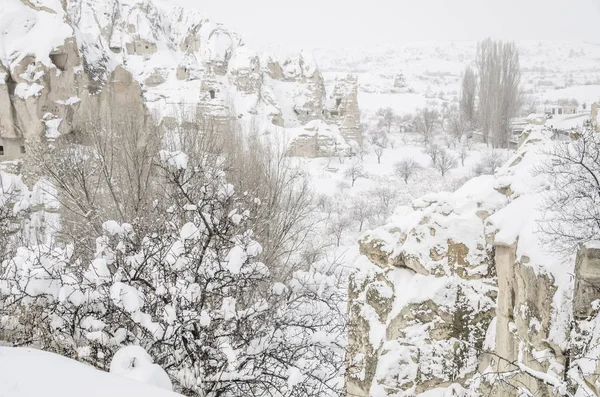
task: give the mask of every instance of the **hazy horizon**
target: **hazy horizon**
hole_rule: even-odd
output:
[[[168,0],[173,3],[199,10],[208,17],[239,33],[247,44],[257,49],[281,47],[291,50],[340,47],[357,48],[379,45],[387,46],[402,43],[438,41],[475,41],[487,37],[515,40],[573,41],[600,44],[600,0],[575,0],[570,3],[557,1],[527,0],[482,1],[474,0],[433,0],[411,1],[375,0],[369,1],[367,6],[336,0],[327,1],[307,0],[293,4],[272,0],[236,0],[222,1]]]

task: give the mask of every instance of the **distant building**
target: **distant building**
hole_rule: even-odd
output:
[[[576,114],[577,112],[577,107],[572,105],[563,105],[554,104],[550,105],[546,105],[546,112],[550,113],[554,115],[571,114]]]
[[[5,161],[16,160],[21,158],[25,155],[26,151],[24,140],[20,138],[0,138],[0,161]]]

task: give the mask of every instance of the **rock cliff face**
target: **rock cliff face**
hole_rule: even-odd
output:
[[[313,59],[306,54],[281,62],[269,56],[261,56],[247,48],[236,34],[192,11],[173,6],[162,0],[38,0],[34,2],[23,0],[6,0],[0,12],[0,24],[7,33],[0,37],[0,136],[3,141],[26,142],[44,137],[52,139],[71,131],[79,118],[93,112],[127,108],[145,108],[172,124],[173,120],[179,122],[181,113],[190,113],[211,127],[225,133],[231,128],[234,121],[245,118],[257,120],[264,129],[298,128],[315,119],[324,120],[325,88],[322,76]],[[10,154],[19,157],[21,148],[18,153]]]
[[[427,392],[426,396],[509,396],[598,395],[600,383],[597,378],[599,349],[598,310],[600,271],[600,246],[592,244],[581,248],[576,259],[554,254],[542,243],[538,227],[540,204],[549,188],[547,177],[531,171],[545,158],[544,151],[557,143],[549,141],[551,134],[536,126],[516,154],[496,175],[475,178],[453,193],[430,194],[396,210],[388,225],[367,233],[360,241],[361,254],[349,287],[349,305],[350,325],[346,382],[347,396],[414,396]]]
[[[356,142],[362,146],[363,137],[360,128],[360,111],[358,103],[358,76],[350,74],[344,78],[340,78],[336,79],[334,89],[327,103],[327,112],[328,118],[340,126],[340,130],[342,134],[347,140]]]

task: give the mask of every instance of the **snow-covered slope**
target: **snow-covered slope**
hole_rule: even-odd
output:
[[[0,395],[4,397],[83,397],[175,397],[180,395],[172,392],[132,380],[125,377],[100,371],[86,365],[58,355],[33,349],[21,348],[0,347]]]

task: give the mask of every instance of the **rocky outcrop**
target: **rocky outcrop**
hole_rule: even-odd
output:
[[[302,89],[293,97],[292,110],[299,123],[303,125],[312,120],[323,118],[323,112],[326,95],[324,80],[322,75],[318,68],[314,59],[306,53],[303,52],[297,57],[286,59],[281,66],[283,74],[283,81],[289,83],[293,83]]]
[[[43,138],[54,139],[73,130],[79,119],[111,109],[147,109],[160,120],[169,119],[163,126],[190,122],[186,118],[197,117],[196,124],[226,134],[237,126],[259,125],[266,129],[273,127],[298,128],[314,120],[323,120],[325,89],[323,78],[313,59],[307,53],[290,58],[281,64],[271,56],[263,59],[245,46],[236,34],[192,11],[176,7],[162,0],[142,1],[107,0],[100,2],[85,0],[56,2],[49,0],[39,0],[33,8],[30,4],[11,0],[9,8],[0,9],[0,18],[9,13],[19,16],[12,25],[4,28],[10,33],[1,38],[0,49],[0,138],[25,141]],[[330,152],[329,146],[344,143],[321,134],[310,140],[313,149],[293,150],[289,152],[316,155]]]
[[[306,157],[319,157],[346,156],[350,155],[350,147],[343,138],[336,125],[330,125],[320,120],[315,120],[306,124],[304,127],[290,130],[296,134],[290,145],[287,153],[289,156]]]
[[[346,380],[347,396],[416,396],[428,391],[431,395],[480,396],[522,396],[525,390],[535,396],[576,395],[597,395],[600,385],[597,378],[600,335],[600,243],[590,243],[580,248],[576,259],[555,254],[543,241],[537,231],[541,204],[549,187],[545,176],[531,171],[545,159],[552,132],[535,126],[518,151],[496,175],[475,178],[453,193],[430,194],[396,210],[388,225],[367,233],[360,241],[360,256],[349,285],[349,308],[350,324]]]
[[[347,396],[411,396],[436,388],[444,387],[461,388],[478,369],[477,357],[483,346],[487,329],[494,316],[493,251],[485,242],[484,234],[462,241],[456,230],[482,230],[485,222],[476,215],[448,211],[449,202],[431,197],[425,201],[413,203],[417,209],[399,208],[393,218],[399,220],[368,234],[360,241],[360,257],[356,264],[358,271],[353,276],[349,288],[351,325],[347,363],[350,369],[346,376]],[[352,335],[369,335],[368,342]]]
[[[358,145],[362,146],[363,140],[360,124],[360,111],[358,103],[358,77],[355,75],[349,75],[342,79],[340,78],[336,79],[334,89],[327,103],[327,111],[328,119],[334,122],[338,125],[343,136],[348,140],[356,141]]]
[[[573,300],[573,310],[574,318],[579,319],[585,319],[590,317],[596,312],[593,302],[600,300],[600,245],[596,244],[587,244],[580,248],[577,255],[575,269],[576,276]]]

